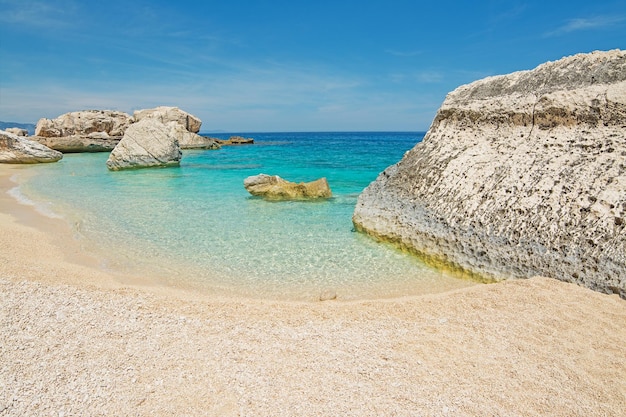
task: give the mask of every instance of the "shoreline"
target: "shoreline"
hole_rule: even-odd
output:
[[[137,415],[528,415],[619,415],[626,406],[626,359],[622,350],[626,343],[626,302],[615,295],[607,295],[544,277],[476,286],[440,293],[381,300],[308,302],[266,300],[196,294],[102,269],[93,255],[84,252],[64,220],[47,218],[5,193],[13,167],[0,165],[0,243],[0,415],[98,414]]]
[[[150,284],[167,286],[215,295],[262,299],[316,301],[324,294],[334,293],[339,300],[375,299],[446,291],[478,283],[452,272],[431,266],[394,245],[376,243],[373,239],[360,233],[351,233],[352,225],[348,216],[352,206],[343,201],[330,203],[326,209],[313,208],[313,215],[323,216],[328,209],[334,215],[319,228],[299,220],[312,213],[303,206],[291,207],[287,204],[267,206],[244,197],[237,200],[236,210],[244,210],[242,221],[233,221],[231,216],[224,221],[206,220],[198,209],[189,216],[169,216],[154,212],[133,214],[144,196],[135,200],[113,201],[113,186],[94,194],[91,202],[89,189],[80,189],[81,175],[85,174],[87,183],[97,187],[89,172],[83,171],[77,156],[62,164],[74,168],[36,167],[14,168],[19,186],[12,194],[20,202],[34,200],[38,213],[61,217],[69,227],[74,238],[84,250],[98,259],[98,267],[127,276],[143,275]],[[330,233],[311,238],[316,232],[301,234],[294,227],[310,227],[317,230],[332,229]],[[283,217],[290,226],[280,229],[276,219]],[[32,215],[25,223],[42,222]],[[48,187],[38,191],[42,181],[50,183]],[[289,249],[282,247],[283,238],[290,242]],[[263,213],[256,211],[256,205],[262,205]],[[269,238],[275,231],[281,238]],[[204,203],[193,201],[194,208]],[[121,229],[122,224],[130,225],[128,229]],[[51,176],[60,180],[45,180]],[[226,204],[233,207],[232,198]],[[31,187],[31,180],[39,186]],[[339,217],[336,210],[343,210]],[[207,230],[202,237],[200,230]]]
[[[49,282],[110,288],[118,288],[125,285],[134,285],[156,287],[156,283],[119,271],[104,268],[97,254],[85,250],[66,219],[59,217],[53,217],[43,213],[34,205],[20,202],[8,192],[17,186],[10,178],[15,174],[19,174],[22,166],[0,165],[0,226],[4,232],[0,237],[4,258],[11,257],[22,264],[32,263],[40,269],[44,266],[51,266],[50,275],[38,275],[38,279]],[[28,279],[35,279],[34,270],[29,268],[25,272]],[[28,245],[20,244],[24,240],[28,240]],[[13,239],[18,235],[20,239]],[[2,272],[7,273],[3,267]]]

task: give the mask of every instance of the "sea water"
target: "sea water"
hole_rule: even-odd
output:
[[[427,266],[414,256],[355,232],[351,219],[359,193],[388,166],[400,160],[403,154],[423,138],[423,133],[353,133],[260,133],[242,135],[254,138],[255,144],[224,147],[219,150],[185,150],[179,167],[110,172],[105,165],[108,153],[66,154],[60,162],[29,167],[29,179],[20,185],[19,193],[52,213],[67,218],[85,248],[99,255],[103,267],[148,276],[157,284],[225,294],[278,299],[316,299],[322,291],[335,291],[339,299],[392,297],[442,291],[470,284]],[[306,182],[326,176],[333,193],[332,199],[321,201],[269,201],[249,195],[243,186],[245,177],[261,173],[280,176],[289,181]],[[230,135],[212,135],[225,138]]]

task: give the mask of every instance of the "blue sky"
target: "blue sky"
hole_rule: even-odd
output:
[[[626,1],[462,1],[346,0],[186,1],[0,0],[0,121],[35,122],[42,117],[53,118],[65,112],[86,109],[114,109],[128,112],[163,105],[177,106],[203,119],[202,131],[221,130],[234,131],[427,130],[446,93],[461,85],[486,76],[533,68],[541,63],[577,53],[626,47]]]

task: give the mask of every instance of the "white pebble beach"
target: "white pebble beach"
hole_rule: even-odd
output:
[[[88,416],[92,415],[147,416],[489,416],[622,416],[626,407],[626,300],[548,278],[536,278],[475,286],[439,294],[381,300],[305,302],[268,301],[201,294],[151,284],[149,277],[128,277],[99,267],[96,255],[84,252],[64,221],[45,217],[9,197],[11,166],[0,170],[0,416]]]

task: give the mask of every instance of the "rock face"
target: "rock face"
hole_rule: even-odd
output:
[[[60,116],[55,119],[40,119],[37,124],[35,132],[35,136],[50,137],[86,136],[94,132],[104,132],[111,137],[121,137],[131,122],[131,115],[122,112],[106,110],[88,110],[67,113]]]
[[[89,110],[66,113],[54,119],[40,119],[35,130],[35,136],[30,138],[53,149],[66,153],[81,152],[109,152],[115,147],[132,121],[131,115],[119,111],[99,110]]]
[[[523,278],[542,275],[580,284],[603,292],[618,292],[624,298],[626,288],[626,51],[610,51],[577,55],[541,65],[534,70],[487,78],[458,88],[447,96],[423,141],[410,150],[399,163],[388,168],[360,195],[353,217],[356,228],[384,240],[395,242],[432,260],[489,278]]]
[[[225,140],[217,139],[215,140],[221,145],[246,145],[255,143],[253,138],[246,138],[239,136],[232,136],[228,138],[230,139]]]
[[[213,150],[220,149],[221,145],[215,140],[213,138],[201,136],[197,134],[189,132],[185,132],[180,142],[181,149],[209,149]]]
[[[278,176],[274,175],[259,174],[259,175],[249,177],[244,180],[244,186],[249,193],[256,196],[261,196],[270,200],[297,200],[320,199],[330,198],[332,193],[325,177],[308,183],[296,183],[287,181]]]
[[[175,122],[182,127],[173,132],[179,141],[181,149],[220,149],[219,144],[215,140],[197,135],[201,125],[200,119],[175,107],[163,107],[136,111],[133,117],[125,113],[105,110],[96,110],[73,112],[62,115],[55,119],[42,119],[38,122],[35,135],[32,139],[51,148],[65,153],[80,152],[110,152],[116,147],[128,127],[133,123],[148,119],[157,120],[168,126],[170,122]]]
[[[28,136],[28,130],[16,127],[11,127],[13,128],[9,128],[5,129],[6,132],[14,134],[14,135],[24,137]]]
[[[111,152],[119,142],[121,137],[110,137],[104,132],[93,132],[86,136],[51,137],[31,136],[30,139],[46,146],[52,149],[65,153],[96,152]]]
[[[161,106],[151,109],[147,109],[135,111],[133,114],[133,119],[138,122],[147,118],[158,120],[164,124],[171,122],[177,122],[190,132],[195,133],[199,132],[202,122],[200,119],[176,107]]]
[[[38,143],[12,133],[0,131],[0,163],[8,163],[25,164],[49,162],[55,162],[61,159],[63,155],[59,152],[51,149]]]
[[[189,131],[182,125],[176,122],[170,122],[168,125],[170,129],[170,134],[174,136],[178,141],[181,149],[220,149],[221,147],[216,140],[208,137],[204,137]]]
[[[177,139],[172,133],[173,125],[166,125],[155,119],[145,119],[129,126],[122,139],[111,153],[106,163],[107,167],[111,170],[115,170],[162,166],[178,166],[181,158],[181,150]]]

